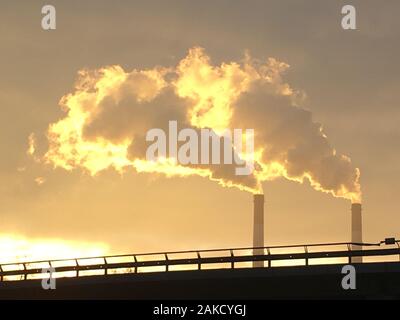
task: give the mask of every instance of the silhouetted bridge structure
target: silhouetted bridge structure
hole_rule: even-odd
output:
[[[241,248],[120,255],[83,258],[10,263],[0,265],[0,299],[86,299],[90,298],[111,299],[190,299],[194,298],[213,299],[314,298],[400,298],[400,242],[392,237],[378,243],[338,243],[283,246],[274,246],[255,248]],[[353,264],[357,272],[357,290],[344,290],[340,284],[344,275],[340,272],[345,264]],[[49,276],[43,268],[53,268],[52,276],[56,279],[56,290],[44,290],[41,285],[42,279]],[[264,267],[253,267],[253,262],[264,261]],[[363,258],[363,263],[353,263],[359,259]]]

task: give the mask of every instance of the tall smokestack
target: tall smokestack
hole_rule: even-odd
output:
[[[351,241],[354,243],[362,243],[362,207],[360,203],[353,203],[351,207]],[[351,262],[359,263],[363,262],[362,261],[362,257],[353,257]],[[357,245],[353,245],[351,250],[361,250],[363,246]]]
[[[254,198],[254,211],[253,232],[253,247],[264,247],[264,194],[255,194],[253,200]],[[253,267],[264,267],[264,261],[253,261]],[[252,251],[254,255],[260,255],[264,254],[264,249],[256,249]]]

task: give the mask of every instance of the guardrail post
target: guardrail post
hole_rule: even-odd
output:
[[[349,244],[347,244],[347,247],[349,252],[348,263],[351,264],[352,262],[352,258],[351,245]]]
[[[231,248],[230,252],[232,260],[231,263],[231,269],[234,269],[234,254],[232,249]]]
[[[50,268],[53,268],[52,263],[49,259],[48,263]],[[50,277],[53,278],[54,276],[54,274],[50,274]],[[54,269],[55,271],[55,268]]]
[[[304,246],[304,250],[306,255],[306,260],[305,258],[306,266],[310,265],[309,264],[308,255],[308,247],[306,246]]]
[[[24,271],[24,280],[27,280],[27,269],[25,263],[23,263]]]
[[[135,273],[138,273],[138,268],[137,263],[138,263],[136,255],[132,256],[134,257],[135,265]]]
[[[108,275],[108,265],[106,257],[104,257],[105,272],[105,275]]]
[[[197,250],[196,254],[197,252],[198,262],[198,270],[201,270],[201,257],[199,252]]]
[[[268,258],[268,266],[270,269],[271,265],[270,252],[270,248],[267,248]]]
[[[398,242],[396,240],[396,243],[399,249],[400,249],[400,246]],[[399,255],[399,262],[400,260],[400,253]]]
[[[76,272],[76,277],[79,277],[79,264],[78,259],[75,259],[76,265],[76,269],[77,267]]]
[[[165,253],[166,265],[166,272],[170,271],[169,270],[169,262],[168,255],[169,254]]]

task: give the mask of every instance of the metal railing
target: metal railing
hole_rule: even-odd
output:
[[[400,241],[393,238],[387,238],[379,243],[349,243],[345,242],[337,243],[313,244],[280,246],[235,248],[227,249],[177,251],[137,254],[131,254],[81,258],[33,261],[0,264],[0,281],[39,279],[47,277],[42,268],[54,268],[54,273],[51,277],[78,277],[90,275],[106,275],[128,273],[140,273],[140,269],[144,268],[151,272],[170,271],[175,267],[194,266],[194,269],[201,270],[207,266],[224,264],[228,268],[234,269],[241,263],[250,264],[259,261],[268,263],[263,267],[274,267],[273,262],[304,260],[303,265],[308,266],[311,260],[319,259],[334,258],[346,260],[338,263],[351,263],[355,257],[391,256],[396,255],[400,258]],[[382,244],[395,246],[390,248],[381,248]],[[340,247],[333,251],[332,247]],[[361,245],[365,249],[359,249]],[[184,256],[180,258],[175,256]]]

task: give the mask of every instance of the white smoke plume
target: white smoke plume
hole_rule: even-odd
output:
[[[203,49],[197,47],[189,50],[188,55],[174,67],[158,67],[148,70],[125,71],[119,66],[111,66],[91,71],[81,70],[74,92],[64,96],[60,102],[66,113],[63,118],[49,126],[48,132],[49,148],[44,157],[45,161],[68,170],[82,168],[93,174],[112,167],[120,171],[127,171],[130,167],[139,172],[161,173],[170,176],[200,175],[216,181],[224,186],[235,187],[252,192],[261,192],[262,182],[282,177],[299,182],[309,181],[315,189],[355,201],[360,201],[359,170],[352,165],[350,158],[336,153],[323,132],[321,125],[313,120],[311,112],[300,107],[302,94],[283,81],[283,74],[289,66],[272,58],[263,63],[246,55],[243,61],[224,63],[215,67]],[[146,162],[145,154],[146,146],[145,135],[148,130],[154,128],[167,129],[169,120],[176,120],[181,128],[210,128],[216,131],[227,128],[254,129],[256,167],[251,176],[237,176],[232,165],[180,165],[173,159],[166,159],[161,163]]]

